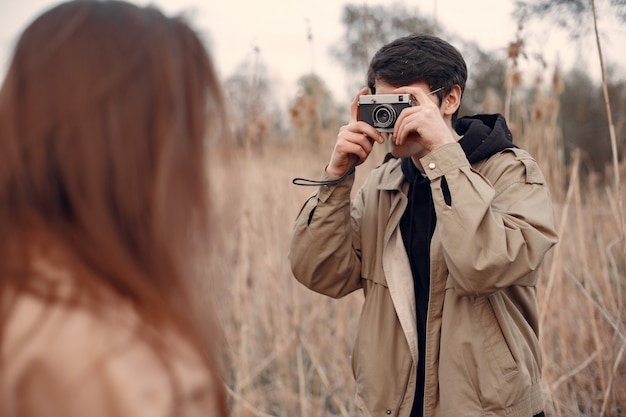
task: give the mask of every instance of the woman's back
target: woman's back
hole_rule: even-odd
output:
[[[206,165],[207,140],[221,132],[225,125],[220,87],[210,59],[199,37],[183,19],[167,17],[152,7],[143,8],[121,1],[76,0],[63,3],[39,16],[20,37],[0,93],[0,311],[0,415],[5,416],[97,416],[147,416],[226,415],[226,400],[215,350],[217,328],[194,287],[200,257],[207,248],[209,208]]]
[[[5,324],[2,351],[3,360],[0,415],[7,417],[14,416],[107,416],[219,416],[219,397],[214,394],[220,382],[208,372],[197,352],[173,330],[160,330],[147,328],[128,301],[102,288],[100,306],[97,312],[90,308],[88,299],[78,300],[72,294],[75,290],[72,274],[48,257],[37,258],[32,272],[38,276],[39,285],[52,288],[57,300],[51,304],[36,295],[24,293],[14,298],[11,314]]]

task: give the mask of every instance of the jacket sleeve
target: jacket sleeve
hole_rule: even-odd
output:
[[[289,254],[289,258],[293,274],[298,281],[313,291],[335,298],[340,298],[362,287],[360,273],[361,267],[357,220],[350,215],[355,209],[350,202],[350,194],[354,180],[354,173],[341,183],[331,186],[323,186],[305,202],[296,220],[293,231]]]
[[[516,149],[506,150],[492,157],[498,159],[485,163],[484,175],[471,167],[459,143],[442,146],[420,160],[430,180],[440,236],[451,283],[459,292],[471,295],[482,295],[491,293],[512,285],[536,285],[536,274],[529,273],[538,268],[545,254],[558,240],[554,225],[552,205],[544,177],[535,161],[524,151]]]

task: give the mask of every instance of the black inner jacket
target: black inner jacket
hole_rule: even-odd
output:
[[[425,369],[425,336],[430,284],[430,243],[436,223],[436,217],[429,180],[416,167],[410,158],[405,158],[400,162],[403,173],[409,183],[408,204],[400,223],[400,230],[410,263],[413,278],[417,309],[417,323],[419,356],[417,367],[417,387],[411,417],[421,417],[423,413],[423,404]],[[460,118],[455,125],[455,129],[459,135],[463,135],[459,142],[471,165],[506,149],[514,147],[511,134],[502,115],[493,115],[479,115]],[[450,195],[444,176],[442,186],[446,203],[450,206],[454,203],[454,195]]]

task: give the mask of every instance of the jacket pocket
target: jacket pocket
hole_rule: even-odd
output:
[[[518,367],[511,350],[507,343],[502,330],[501,325],[497,319],[489,297],[478,297],[475,302],[475,306],[479,311],[480,323],[485,340],[486,355],[491,362],[497,365],[501,375],[507,380],[518,372]]]
[[[517,373],[518,368],[510,348],[507,343],[490,301],[488,297],[481,297],[476,300],[475,307],[480,310],[480,321],[485,339],[486,354],[498,367],[505,378],[513,374]]]
[[[457,343],[471,345],[475,362],[479,372],[489,373],[496,372],[496,376],[499,382],[504,382],[511,376],[518,372],[518,367],[514,355],[507,342],[490,300],[490,296],[477,296],[459,295],[455,288],[453,281],[449,276],[445,284],[445,291],[448,298],[447,302],[455,306],[455,311],[451,314],[456,315],[457,319],[453,325],[458,333],[453,338]],[[483,378],[492,379],[490,375],[482,375]]]
[[[528,373],[528,355],[519,356],[521,347],[516,344],[519,340],[508,336],[511,332],[516,332],[515,324],[506,313],[498,311],[497,298],[502,296],[499,292],[490,296],[473,296],[461,295],[448,284],[445,293],[445,302],[442,320],[440,359],[439,366],[441,382],[440,386],[442,410],[449,410],[441,415],[456,415],[451,412],[455,405],[463,404],[465,409],[488,410],[501,410],[527,400],[528,392],[531,382]]]

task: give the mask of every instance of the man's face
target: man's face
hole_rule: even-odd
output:
[[[392,155],[398,158],[414,157],[417,161],[418,160],[429,152],[419,144],[417,140],[419,136],[417,133],[412,133],[408,138],[406,142],[399,146],[395,145],[393,141],[390,141],[391,151]],[[398,87],[390,85],[384,81],[379,80],[375,82],[376,94],[392,94]],[[421,81],[408,85],[411,87],[416,87],[422,89],[427,94],[431,92],[429,85],[426,82]],[[435,94],[428,96],[435,104],[439,105],[438,98]],[[387,135],[391,136],[391,132]]]

